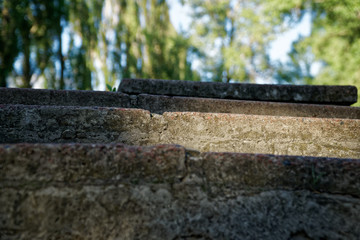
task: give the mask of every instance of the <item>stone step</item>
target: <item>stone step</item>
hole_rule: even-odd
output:
[[[162,145],[149,147],[127,146],[116,144],[0,144],[0,234],[2,239],[116,239],[285,239],[356,239],[360,234],[360,159],[349,159],[321,158],[254,154],[198,152],[176,145]]]
[[[273,116],[214,113],[172,112],[166,112],[162,115],[152,114],[148,111],[137,109],[86,107],[56,106],[1,105],[0,110],[0,143],[19,143],[23,142],[36,143],[104,143],[117,142],[131,145],[178,144],[204,152],[210,151],[227,152],[260,153],[268,154],[314,156],[346,158],[360,158],[360,119],[337,119]]]
[[[147,79],[123,79],[119,86],[118,91],[129,94],[139,94],[144,93],[158,95],[197,97],[229,99],[267,101],[280,102],[307,103],[345,105],[350,105],[357,102],[357,88],[354,86],[326,86],[304,85],[279,85],[267,84],[263,85],[259,84],[231,83],[205,82]]]
[[[200,112],[229,113],[259,115],[282,116],[305,117],[330,118],[337,118],[360,119],[360,107],[354,107],[308,104],[281,103],[271,102],[232,100],[205,98],[181,97],[173,97],[169,96],[141,94],[137,95],[131,95],[115,92],[87,91],[57,90],[23,89],[11,88],[0,88],[0,104],[48,105],[67,106],[88,106],[109,107],[136,108],[148,110],[153,113],[161,114],[165,112]]]
[[[87,106],[110,107],[118,107],[129,108],[133,106],[130,95],[113,92],[97,91],[75,90],[61,90],[39,89],[8,88],[0,88],[0,104],[13,104],[36,105],[70,106]],[[133,97],[136,99],[136,96]]]

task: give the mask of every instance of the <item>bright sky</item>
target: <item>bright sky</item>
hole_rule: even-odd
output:
[[[271,45],[270,54],[271,58],[275,60],[279,60],[283,62],[285,62],[287,58],[287,54],[291,49],[291,45],[293,41],[298,39],[299,35],[306,36],[310,35],[310,28],[311,18],[309,14],[306,14],[303,19],[302,22],[292,29],[280,35]]]
[[[182,29],[184,30],[188,30],[190,26],[191,22],[191,19],[189,15],[191,11],[191,9],[186,5],[184,6],[179,3],[179,0],[168,0],[169,5],[170,9],[170,18],[172,23],[178,31]]]

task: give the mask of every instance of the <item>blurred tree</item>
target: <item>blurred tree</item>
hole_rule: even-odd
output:
[[[200,71],[202,78],[214,81],[244,81],[253,82],[259,78],[264,79],[274,77],[278,82],[330,84],[352,84],[360,86],[360,5],[358,0],[349,0],[337,1],[291,0],[287,1],[277,0],[181,0],[193,8],[193,29],[189,32],[177,33],[170,22],[168,2],[164,0],[55,0],[51,1],[39,0],[0,0],[0,86],[8,86],[7,78],[11,76],[16,85],[22,87],[30,87],[40,78],[46,79],[45,86],[49,88],[65,88],[90,89],[99,84],[99,79],[104,79],[106,84],[113,86],[116,80],[129,77],[200,80],[199,74],[192,70],[191,63],[195,56],[200,57],[203,64]],[[291,27],[300,21],[306,13],[312,15],[312,31],[309,37],[297,39],[293,44],[289,62],[284,64],[270,62],[268,51],[269,45],[275,34]],[[319,75],[312,76],[311,68],[315,62],[322,65]],[[63,42],[67,35],[70,41]]]
[[[13,70],[14,77],[21,76],[21,83],[16,82],[19,87],[31,87],[33,82],[44,73],[48,66],[55,64],[53,58],[57,54],[52,50],[54,49],[53,42],[57,40],[59,49],[58,53],[61,60],[61,32],[62,34],[61,21],[62,17],[65,16],[64,1],[62,0],[47,1],[35,0],[5,0],[0,3],[1,13],[0,19],[1,29],[0,46],[1,70],[1,86],[7,86],[6,79]],[[14,69],[14,63],[17,58],[22,62],[20,69]],[[61,72],[64,67],[61,63]]]
[[[342,1],[330,0],[325,1],[303,0],[292,0],[288,1],[276,0],[263,1],[259,0],[252,1],[244,0],[182,0],[193,8],[193,16],[194,44],[203,52],[203,78],[215,81],[253,81],[258,78],[275,78],[279,83],[326,84],[350,84],[360,86],[360,4],[358,0],[346,0]],[[267,52],[269,45],[275,34],[290,29],[301,21],[306,13],[312,16],[311,28],[311,35],[307,37],[301,37],[292,44],[292,49],[289,55],[289,61],[285,63],[270,62]],[[322,66],[319,73],[314,77],[311,70],[314,65]]]
[[[274,36],[275,25],[271,16],[265,14],[263,0],[257,0],[250,1],[244,0],[234,1],[230,0],[185,0],[193,9],[193,26],[196,34],[195,45],[202,50],[203,56],[203,70],[204,76],[210,80],[229,82],[230,80],[255,82],[258,77],[265,78],[271,75],[267,72],[271,70],[267,48]],[[209,49],[219,49],[215,50],[209,51]]]
[[[45,87],[61,89],[69,88],[84,89],[91,89],[98,84],[100,79],[105,79],[105,84],[113,85],[117,79],[125,77],[141,77],[175,79],[200,79],[192,70],[189,56],[195,52],[195,48],[190,46],[190,39],[177,33],[170,22],[168,3],[164,0],[136,0],[132,1],[118,0],[56,0],[52,1],[38,0],[0,0],[0,77],[0,86],[7,86],[7,76],[11,76],[16,85],[22,87],[31,87],[34,82],[41,78],[45,79]]]
[[[70,41],[69,54],[68,52],[71,67],[68,74],[70,81],[68,84],[71,88],[75,87],[76,89],[91,90],[93,87],[93,81],[98,83],[95,64],[96,60],[99,56],[99,34],[101,30],[102,12],[104,0],[74,0],[69,2],[69,29]],[[79,45],[74,44],[76,36],[80,41]]]
[[[359,0],[348,0],[338,1],[334,0],[320,1],[298,0],[285,1],[277,0],[269,0],[267,6],[269,11],[275,8],[279,10],[275,16],[279,19],[288,21],[294,23],[299,22],[304,14],[311,14],[312,18],[312,29],[310,37],[299,39],[296,44],[297,46],[297,55],[307,56],[312,55],[313,59],[307,58],[305,62],[303,58],[294,59],[292,57],[289,65],[295,66],[306,63],[310,65],[316,61],[322,63],[322,67],[318,75],[314,77],[313,81],[308,82],[306,77],[303,82],[317,84],[355,85],[360,87],[360,4]],[[308,68],[298,68],[295,73],[307,76]],[[284,74],[283,80],[290,75]],[[360,105],[359,101],[357,105]]]
[[[103,62],[110,58],[111,74],[107,73],[105,79],[113,79],[125,77],[161,78],[166,79],[194,80],[197,76],[193,73],[188,56],[193,52],[190,43],[189,39],[176,32],[170,21],[168,4],[164,1],[152,0],[123,1],[110,0],[106,3],[110,5],[111,12],[104,21],[104,30],[102,34],[102,42],[108,44],[102,44],[104,51],[108,53]],[[114,36],[113,40],[107,36]],[[112,85],[111,81],[106,83]],[[120,16],[114,19],[114,16]]]
[[[16,7],[19,1],[17,0],[1,0],[0,3],[0,87],[7,87],[7,78],[10,73],[13,69],[13,65],[16,58],[19,53],[19,48],[17,43],[18,41],[18,37],[16,33],[17,23],[15,20],[18,19],[19,15]]]
[[[306,41],[302,36],[298,40],[292,43],[292,47],[290,52],[288,55],[290,60],[284,64],[280,62],[273,63],[273,67],[277,70],[274,73],[274,77],[277,83],[308,84],[313,84],[314,77],[311,71],[312,66],[315,62],[315,58],[311,51],[311,47],[309,46],[308,39]]]
[[[145,25],[143,30],[145,37],[145,42],[144,55],[147,57],[143,60],[144,68],[144,74],[146,77],[168,79],[193,80],[191,73],[189,76],[189,70],[191,67],[191,63],[187,59],[190,49],[189,50],[190,43],[189,39],[177,33],[170,21],[169,13],[169,9],[166,1],[152,0],[150,2],[145,0],[142,5],[144,12]]]
[[[65,89],[65,81],[64,72],[66,71],[65,66],[65,57],[63,53],[63,48],[62,35],[64,30],[64,26],[68,20],[69,10],[65,0],[43,1],[38,0],[37,5],[38,8],[31,10],[36,13],[35,24],[41,27],[41,29],[36,37],[36,41],[33,48],[37,57],[35,62],[37,63],[35,66],[37,73],[36,75],[38,78],[42,76],[45,77],[47,86],[52,86],[52,88]],[[57,63],[59,63],[59,67],[55,67]]]

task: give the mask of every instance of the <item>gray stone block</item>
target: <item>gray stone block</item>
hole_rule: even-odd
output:
[[[217,113],[230,113],[237,114],[258,115],[281,116],[306,117],[329,118],[360,119],[360,107],[339,106],[331,105],[308,104],[292,103],[270,102],[239,100],[217,99],[209,98],[182,97],[158,95],[138,94],[137,97],[137,103],[136,107],[148,110],[153,113],[163,114],[165,112],[194,112]]]
[[[338,119],[293,117],[213,113],[177,112],[167,112],[161,115],[157,114],[152,114],[148,111],[137,109],[85,107],[55,106],[0,105],[0,143],[19,143],[23,142],[40,143],[105,143],[116,142],[133,145],[178,144],[204,152],[210,151],[256,153],[315,156],[353,158],[360,158],[360,119]]]
[[[157,95],[180,96],[213,98],[230,99],[247,100],[266,101],[281,102],[304,103],[330,104],[337,105],[350,105],[357,102],[357,88],[353,86],[326,86],[304,85],[268,85],[237,83],[198,82],[188,81],[162,80],[148,79],[123,79],[120,84],[118,90],[124,93],[133,94],[139,94],[144,93]]]
[[[60,90],[38,89],[7,88],[0,88],[0,104],[13,104],[36,105],[44,105],[67,106],[82,106],[115,107],[121,107],[126,108],[131,107],[131,100],[129,95],[116,92],[95,91],[75,90]]]
[[[126,146],[118,144],[18,144],[14,145],[0,145],[0,239],[272,239],[341,239],[357,239],[360,234],[360,178],[360,161],[353,159],[343,159],[300,157],[231,153],[201,153],[178,146],[170,145],[162,145],[150,147]]]
[[[0,88],[0,104],[42,105],[55,106],[87,106],[106,107],[137,108],[147,110],[153,113],[161,114],[165,112],[198,112],[229,113],[258,115],[284,116],[305,117],[330,118],[360,119],[360,107],[354,107],[327,105],[286,103],[220,99],[208,98],[182,97],[144,94],[132,95],[116,92],[88,91],[58,90],[32,89],[6,88]]]

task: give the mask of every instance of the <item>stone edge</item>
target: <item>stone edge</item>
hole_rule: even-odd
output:
[[[145,79],[127,78],[122,80],[118,87],[118,91],[129,94],[139,94],[144,93],[158,95],[197,97],[245,100],[268,101],[281,102],[338,105],[350,105],[357,102],[357,88],[354,86],[341,86],[319,85],[286,85],[264,84],[236,83],[201,82],[173,80],[151,79]]]
[[[27,89],[5,88],[0,88],[0,104],[44,105],[55,106],[87,106],[133,108],[139,108],[155,113],[161,114],[165,112],[182,112],[180,111],[195,112],[230,113],[239,114],[264,115],[302,117],[335,118],[360,119],[360,107],[353,107],[326,105],[285,103],[236,100],[184,97],[174,97],[159,95],[151,95],[145,94],[135,95],[131,95],[115,92],[89,91],[64,90]]]

